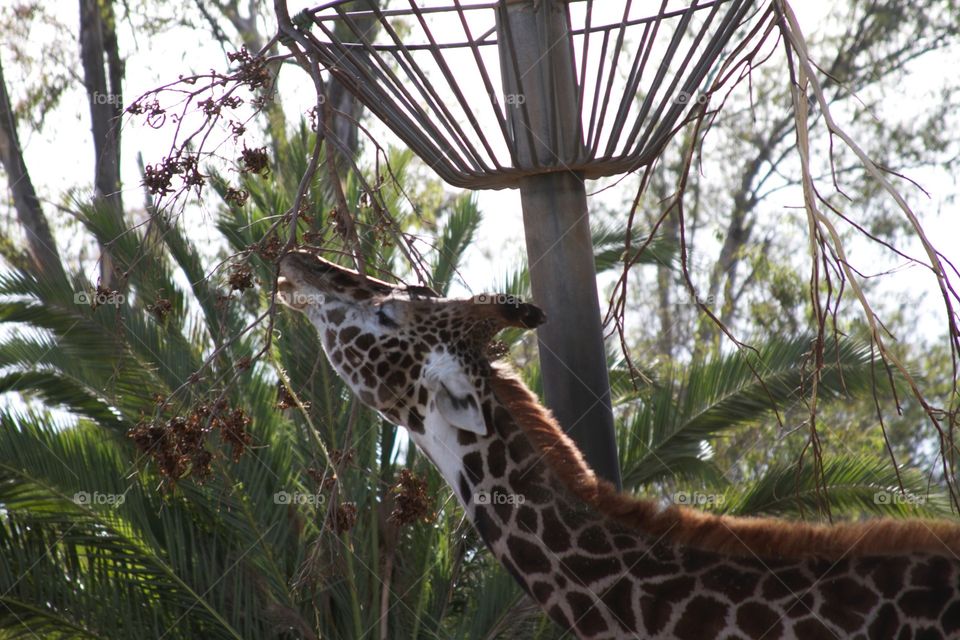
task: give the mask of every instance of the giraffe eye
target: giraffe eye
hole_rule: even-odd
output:
[[[384,304],[379,307],[376,313],[378,320],[383,327],[396,328],[399,326],[394,316],[395,314],[395,310],[392,305]]]

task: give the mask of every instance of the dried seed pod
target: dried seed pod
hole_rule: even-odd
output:
[[[431,501],[427,492],[427,481],[407,469],[402,469],[396,484],[391,489],[395,499],[395,506],[388,518],[389,521],[399,526],[403,526],[417,522],[429,523],[435,519],[435,515],[431,509]]]

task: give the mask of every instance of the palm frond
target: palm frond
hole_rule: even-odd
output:
[[[599,273],[624,265],[627,230],[624,222],[593,222],[591,232],[597,273]],[[635,265],[655,265],[675,267],[680,245],[676,241],[661,236],[655,236],[641,253],[640,249],[648,239],[634,237],[630,240],[632,248],[630,258]]]
[[[635,488],[676,475],[697,478],[706,483],[721,481],[716,469],[705,457],[708,442],[733,429],[752,424],[803,400],[811,366],[805,361],[813,338],[801,336],[793,339],[774,339],[760,346],[758,351],[744,350],[715,358],[704,364],[692,363],[683,379],[673,378],[637,396],[621,439],[622,461],[625,486]],[[868,348],[855,341],[843,339],[827,347],[818,387],[819,397],[828,399],[863,390],[872,380],[870,353]]]
[[[849,456],[839,456],[824,460],[822,477],[818,479],[812,464],[800,466],[795,464],[771,466],[756,480],[743,487],[731,487],[724,495],[720,507],[723,512],[739,515],[764,515],[790,517],[810,517],[821,514],[825,501],[835,516],[859,517],[864,515],[906,517],[956,517],[951,513],[949,497],[932,488],[928,480],[917,470],[904,468],[897,471],[887,460]]]
[[[432,268],[432,281],[436,290],[442,295],[446,295],[465,251],[472,241],[475,233],[482,220],[475,194],[464,194],[456,199],[436,242],[436,250]]]
[[[756,352],[747,349],[730,356],[715,359],[703,366],[692,365],[684,390],[682,412],[685,428],[706,431],[725,428],[732,422],[747,424],[764,416],[775,409],[782,411],[785,407],[801,402],[810,390],[814,368],[811,355],[813,338],[805,335],[789,339],[775,338],[762,344]],[[824,352],[824,366],[819,373],[818,396],[826,400],[860,392],[868,388],[875,376],[869,346],[852,339],[827,340]]]

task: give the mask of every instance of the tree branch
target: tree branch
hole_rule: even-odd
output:
[[[64,273],[57,247],[28,171],[19,142],[16,119],[8,93],[1,60],[0,63],[0,162],[7,174],[19,223],[25,231],[29,256],[32,268],[39,274],[50,277],[63,277]]]

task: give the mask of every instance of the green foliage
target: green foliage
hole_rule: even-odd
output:
[[[156,215],[147,227],[120,232],[100,210],[83,209],[80,216],[91,235],[111,245],[115,261],[128,275],[118,304],[94,307],[76,302],[76,293],[96,294],[94,287],[77,274],[68,282],[50,282],[14,268],[0,275],[0,322],[11,328],[0,342],[0,392],[14,392],[30,404],[23,411],[0,413],[0,637],[154,637],[177,638],[362,637],[385,624],[392,638],[485,638],[522,627],[550,635],[537,610],[521,606],[520,588],[488,557],[437,473],[395,429],[355,401],[318,350],[314,328],[298,314],[278,309],[271,328],[278,339],[266,344],[266,332],[243,330],[263,311],[275,267],[249,249],[287,206],[313,137],[302,127],[277,156],[270,177],[245,176],[239,186],[249,194],[248,204],[225,206],[217,225],[231,251],[242,252],[209,278],[200,252],[177,225]],[[207,422],[203,445],[212,455],[206,477],[195,456],[172,477],[161,472],[155,451],[139,449],[128,434],[145,425],[166,426],[219,399],[245,413],[250,442],[241,455]],[[435,285],[447,287],[481,218],[474,199],[465,195],[419,215],[436,222],[439,241],[431,257]],[[402,463],[426,480],[434,517],[427,523],[399,526],[390,520],[397,467]],[[332,208],[321,182],[311,189],[299,234],[330,227],[316,222]],[[375,264],[392,270],[370,207],[360,232]],[[255,290],[230,291],[226,276],[235,265],[249,266]],[[402,213],[401,191],[383,186],[384,201]],[[365,210],[354,181],[347,182],[350,205]],[[394,170],[402,182],[408,154],[395,154]],[[214,187],[225,196],[230,185],[215,175]],[[321,241],[336,246],[332,234]]]
[[[766,462],[746,470],[747,482],[731,482],[744,474],[740,461],[747,451],[730,451],[734,458],[716,455],[716,445],[729,436],[745,432],[745,428],[778,422],[796,406],[807,407],[811,390],[813,336],[803,336],[788,340],[771,340],[754,351],[749,349],[691,364],[681,375],[674,375],[619,403],[625,418],[618,437],[625,486],[639,491],[648,486],[694,486],[710,498],[697,504],[736,515],[769,515],[805,518],[825,516],[848,518],[864,515],[950,517],[949,498],[916,469],[901,468],[899,472],[882,456],[828,455],[819,470],[811,452],[798,452],[802,464],[769,458],[763,439],[751,445]],[[817,392],[823,406],[830,407],[832,399],[872,398],[878,365],[865,345],[849,338],[825,345]]]
[[[233,638],[366,637],[384,628],[395,638],[553,638],[561,635],[487,553],[438,474],[396,429],[359,404],[330,368],[317,345],[315,330],[301,315],[281,309],[263,319],[262,330],[245,331],[266,309],[275,271],[272,261],[253,249],[290,203],[313,139],[303,125],[280,149],[268,177],[244,175],[235,186],[215,174],[211,184],[226,199],[231,188],[247,192],[248,202],[224,204],[216,226],[232,256],[210,275],[202,252],[174,222],[155,215],[148,226],[122,231],[102,211],[81,209],[84,228],[102,243],[111,242],[113,259],[128,276],[116,305],[77,304],[78,292],[94,293],[94,287],[77,273],[68,281],[45,281],[14,267],[0,275],[0,325],[9,328],[0,341],[0,393],[16,392],[27,406],[0,414],[0,637]],[[663,490],[680,484],[708,488],[724,498],[717,507],[734,514],[810,515],[824,494],[835,516],[945,514],[942,496],[926,492],[917,473],[901,472],[908,499],[879,504],[871,496],[899,485],[882,460],[841,458],[826,461],[823,495],[811,470],[771,465],[752,483],[730,486],[715,457],[716,443],[743,428],[775,421],[771,409],[791,406],[809,389],[808,337],[768,341],[753,351],[715,357],[663,378],[644,370],[652,384],[633,387],[624,366],[612,367],[623,466],[629,488]],[[436,239],[427,257],[433,286],[447,290],[481,220],[474,197],[432,198],[432,207],[411,207],[399,187],[383,184],[381,195],[400,227],[427,229]],[[250,439],[239,456],[229,439],[208,420],[202,446],[211,454],[209,476],[198,458],[189,456],[174,478],[163,472],[156,450],[140,448],[128,434],[149,425],[165,427],[221,400],[242,412]],[[868,392],[870,354],[852,340],[828,346],[818,392],[823,399]],[[371,267],[398,270],[379,215],[350,177],[344,192],[350,206],[361,212],[357,230]],[[426,481],[432,518],[403,527],[390,520],[397,475],[402,465]],[[327,184],[321,178],[310,188],[297,231],[299,240],[336,248],[342,241],[324,218],[333,207]],[[517,331],[503,333],[534,389],[540,380],[530,338]],[[598,268],[616,268],[623,229],[596,228]],[[639,262],[671,265],[676,251],[667,242],[655,240]],[[238,267],[250,268],[251,289],[232,290],[227,276]],[[394,151],[392,167],[401,185],[407,177],[410,155]],[[522,269],[507,276],[510,292],[523,292],[529,279]]]
[[[911,469],[896,470],[885,460],[845,456],[838,456],[825,461],[821,478],[817,475],[811,460],[806,464],[776,464],[766,469],[756,481],[740,488],[730,487],[720,502],[720,510],[730,514],[742,515],[763,514],[794,517],[807,517],[821,512],[826,504],[833,512],[846,515],[865,514],[899,517],[909,516],[952,517],[948,496],[931,489],[929,482],[921,473]]]
[[[711,483],[723,483],[721,471],[705,457],[704,445],[730,431],[771,417],[772,411],[801,399],[806,376],[803,367],[803,356],[810,349],[811,337],[802,337],[791,340],[774,340],[765,344],[756,352],[746,349],[724,356],[717,356],[708,362],[691,364],[680,379],[672,375],[629,404],[625,429],[621,430],[620,444],[624,485],[635,488],[672,477],[681,477]],[[823,370],[820,384],[822,395],[839,395],[844,389],[859,388],[869,376],[869,352],[851,342],[843,342],[825,356],[827,367]]]
[[[455,274],[458,260],[471,243],[481,220],[476,198],[474,194],[465,194],[456,199],[445,224],[437,238],[435,256],[432,267],[432,280],[436,291],[442,295],[446,295]]]
[[[599,221],[592,224],[592,239],[595,255],[595,266],[598,274],[609,270],[622,268],[626,257],[627,228],[624,223],[616,224]],[[679,253],[679,243],[662,235],[655,236],[648,242],[648,238],[642,237],[638,238],[634,235],[631,239],[630,262],[635,265],[657,265],[669,268],[676,268],[676,259]]]

